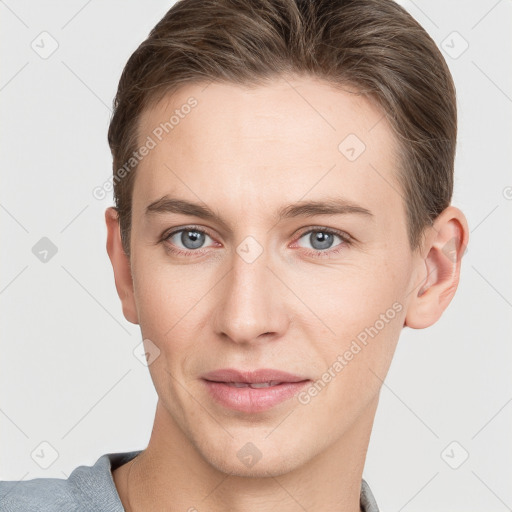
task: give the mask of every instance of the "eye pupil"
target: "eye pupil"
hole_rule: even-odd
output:
[[[181,241],[187,249],[195,249],[200,247],[204,243],[204,239],[205,235],[197,231],[183,231],[181,237]]]
[[[318,250],[327,249],[332,244],[333,234],[325,232],[318,231],[311,234],[310,237],[311,243],[314,248]],[[320,242],[318,247],[317,242]]]

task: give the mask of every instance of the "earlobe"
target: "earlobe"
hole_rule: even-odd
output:
[[[116,289],[122,304],[123,313],[126,319],[131,323],[138,324],[138,317],[135,300],[133,282],[130,265],[130,261],[122,246],[117,210],[110,206],[105,212],[105,219],[107,227],[107,241],[106,246],[109,257],[113,267]]]
[[[448,306],[456,292],[459,280],[462,257],[465,253],[469,238],[469,231],[467,221],[463,213],[457,207],[449,206],[438,216],[425,239],[425,244],[418,261],[415,286],[405,320],[405,326],[417,329],[429,327],[437,321]]]

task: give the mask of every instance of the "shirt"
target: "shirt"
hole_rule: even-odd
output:
[[[0,512],[53,512],[57,511],[72,512],[125,512],[113,479],[112,471],[133,459],[141,450],[136,451],[103,454],[93,466],[78,466],[67,479],[51,478],[39,478],[23,481],[0,481]],[[362,479],[360,502],[363,512],[379,512],[375,499],[366,481]]]

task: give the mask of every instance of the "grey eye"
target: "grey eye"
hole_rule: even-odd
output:
[[[210,238],[207,234],[197,230],[184,229],[173,233],[169,239],[173,243],[179,247],[181,243],[183,247],[188,250],[192,250],[200,248],[204,243],[206,238]],[[178,239],[179,243],[176,241]]]
[[[311,245],[312,249],[320,251],[330,249],[333,244],[334,238],[335,236],[341,240],[340,236],[330,232],[326,231],[319,230],[315,230],[304,234],[300,239],[306,239]]]

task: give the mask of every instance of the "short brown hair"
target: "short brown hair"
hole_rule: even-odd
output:
[[[113,155],[114,193],[124,251],[130,256],[131,211],[135,168],[120,179],[117,173],[138,148],[138,126],[141,113],[158,99],[186,84],[212,82],[246,85],[264,85],[266,80],[289,74],[319,78],[335,86],[351,86],[378,103],[386,114],[396,137],[401,162],[397,174],[405,204],[409,243],[413,250],[419,247],[424,229],[451,203],[457,126],[455,87],[448,67],[434,41],[406,10],[391,0],[179,0],[170,9],[130,57],[122,73],[114,103],[114,110],[108,133],[108,141]]]

